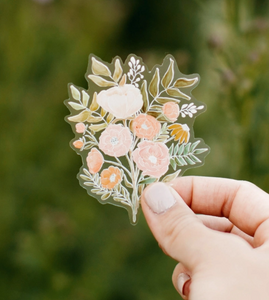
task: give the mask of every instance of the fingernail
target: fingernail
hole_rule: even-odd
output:
[[[172,194],[170,189],[166,184],[162,183],[155,183],[150,186],[145,192],[144,196],[147,204],[153,212],[159,214],[163,213],[173,206],[176,202],[175,198]]]
[[[186,282],[190,280],[190,276],[185,273],[181,273],[178,277],[178,286],[179,294],[180,292],[181,296],[185,296],[184,293],[184,286]]]

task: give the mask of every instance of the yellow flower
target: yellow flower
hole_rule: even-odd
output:
[[[175,136],[174,139],[175,141],[179,140],[179,143],[188,143],[190,136],[190,129],[187,124],[180,124],[176,123],[169,126],[168,129],[172,130],[171,135],[171,136]]]

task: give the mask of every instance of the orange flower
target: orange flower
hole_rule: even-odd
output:
[[[109,189],[113,189],[121,180],[120,168],[110,166],[109,168],[102,171],[101,174],[101,181],[102,187]]]
[[[171,130],[172,130],[171,135],[171,136],[175,136],[174,139],[175,141],[179,140],[179,143],[188,143],[190,136],[190,130],[187,124],[180,124],[176,123],[176,124],[171,125],[167,128]]]
[[[73,142],[74,147],[78,149],[82,148],[84,144],[81,140],[77,140]]]
[[[104,159],[102,154],[95,148],[93,148],[88,154],[88,155],[86,159],[88,168],[90,173],[93,174],[98,173],[101,168],[104,162]]]
[[[173,102],[168,102],[164,104],[162,109],[165,116],[169,118],[172,122],[176,121],[179,115],[179,108],[178,104],[177,104]]]
[[[143,114],[141,114],[133,120],[132,128],[136,136],[140,138],[145,138],[149,140],[151,140],[159,133],[161,126],[160,122],[158,121],[153,117],[149,115]]]

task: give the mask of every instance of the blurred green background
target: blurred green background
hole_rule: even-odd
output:
[[[163,254],[150,232],[141,213],[138,225],[134,227],[130,225],[126,211],[110,205],[103,206],[87,195],[86,191],[79,186],[76,176],[81,164],[80,159],[68,145],[73,136],[71,128],[63,119],[69,112],[62,102],[68,97],[66,85],[70,82],[86,88],[85,74],[89,54],[93,53],[109,63],[115,55],[120,55],[124,60],[129,53],[138,54],[151,67],[156,63],[161,64],[165,55],[171,53],[177,60],[180,70],[185,74],[200,73],[202,82],[194,92],[195,97],[207,104],[208,111],[197,118],[195,125],[196,136],[204,139],[212,149],[203,167],[190,170],[187,174],[218,176],[249,180],[269,192],[269,170],[269,5],[267,0],[157,0],[0,0],[0,106],[1,138],[0,183],[1,187],[0,214],[0,299],[11,300],[137,300],[180,299],[171,282],[171,275],[176,262]]]

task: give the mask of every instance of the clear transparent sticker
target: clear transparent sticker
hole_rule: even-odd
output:
[[[137,223],[141,194],[148,184],[159,181],[168,182],[183,174],[187,169],[201,166],[210,148],[200,139],[194,137],[193,123],[196,116],[205,111],[205,105],[194,98],[190,92],[199,84],[199,74],[184,75],[178,69],[175,59],[170,55],[166,56],[162,65],[156,65],[150,72],[140,57],[130,54],[124,64],[118,56],[109,64],[94,55],[90,55],[86,78],[88,82],[88,89],[84,89],[73,84],[68,84],[69,98],[65,103],[72,113],[65,119],[72,127],[75,137],[71,142],[71,147],[82,157],[82,166],[78,175],[81,186],[86,189],[89,194],[103,204],[108,203],[127,209],[132,224]]]

